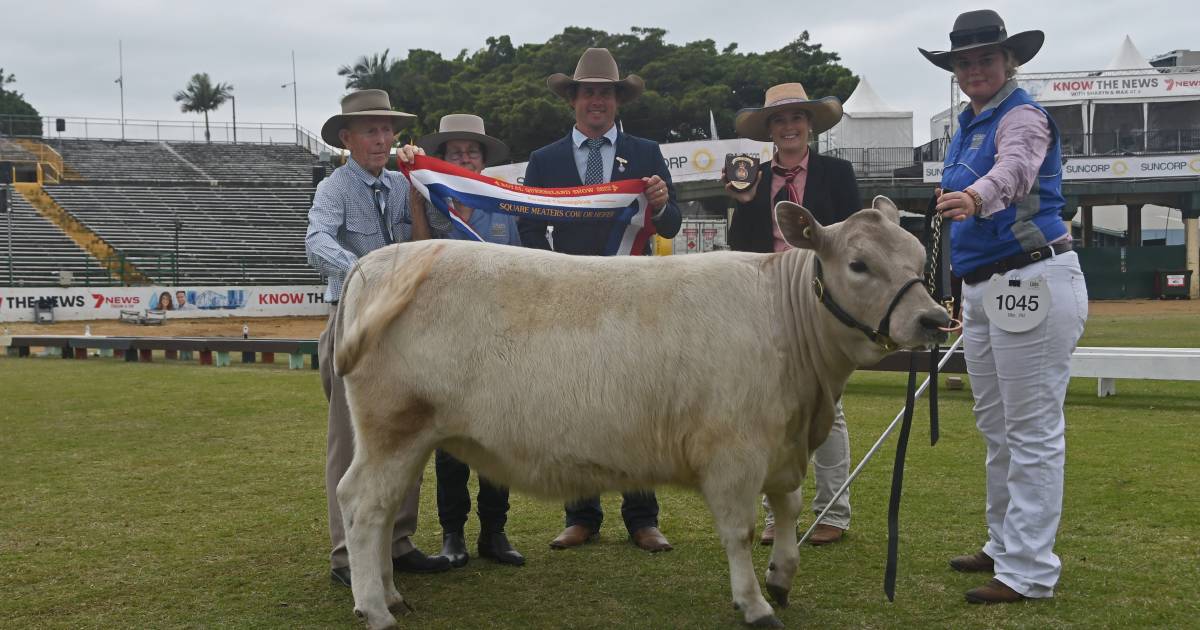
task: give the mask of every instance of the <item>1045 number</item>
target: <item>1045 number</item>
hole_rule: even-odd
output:
[[[1038,310],[1039,306],[1038,296],[1034,295],[1023,296],[1018,296],[1011,294],[1003,294],[995,296],[998,302],[997,308],[1001,310],[1014,311],[1018,310],[1034,312]]]

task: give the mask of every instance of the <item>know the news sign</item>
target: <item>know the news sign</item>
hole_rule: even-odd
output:
[[[1124,179],[1153,178],[1192,177],[1200,176],[1200,154],[1184,154],[1179,155],[1145,156],[1131,156],[1096,158],[1069,158],[1063,166],[1063,180]],[[922,171],[924,183],[937,183],[941,181],[943,164],[939,162],[924,162]]]
[[[162,310],[168,318],[229,317],[262,317],[327,315],[330,307],[323,302],[323,286],[201,287],[146,286],[138,287],[0,288],[0,322],[34,321],[34,307],[40,304],[50,307],[56,320],[85,320],[118,319],[123,311]]]
[[[1076,77],[1019,79],[1019,84],[1038,102],[1116,99],[1139,99],[1143,98],[1200,96],[1200,73],[1174,73],[1162,74],[1156,72],[1121,75],[1109,75],[1090,77]]]

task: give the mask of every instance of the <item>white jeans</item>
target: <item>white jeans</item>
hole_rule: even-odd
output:
[[[848,478],[850,469],[850,452],[847,426],[841,399],[837,399],[835,406],[835,414],[834,421],[826,441],[814,451],[811,460],[814,472],[815,494],[812,504],[814,515],[818,515],[830,502],[836,492]],[[849,494],[848,490],[835,502],[821,522],[845,530],[849,528],[851,512]],[[766,510],[765,524],[770,527],[774,522],[774,515],[765,496],[762,503]]]
[[[1087,293],[1076,253],[1070,252],[1006,273],[1008,279],[1044,276],[1052,303],[1045,321],[1025,333],[1009,333],[990,323],[982,301],[988,282],[963,286],[964,353],[974,399],[976,422],[986,444],[986,459],[988,540],[982,551],[995,560],[995,577],[1022,595],[1033,598],[1051,597],[1061,571],[1061,562],[1053,550],[1062,509],[1065,450],[1065,422],[1063,407],[1069,377],[1070,360],[1087,318]]]

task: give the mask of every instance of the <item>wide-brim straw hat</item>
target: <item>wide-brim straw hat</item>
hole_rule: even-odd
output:
[[[447,114],[440,119],[438,132],[426,135],[417,140],[417,145],[430,154],[438,153],[441,146],[451,140],[466,140],[478,142],[485,150],[487,167],[504,162],[509,153],[509,149],[505,143],[486,134],[484,122],[481,117],[470,114]]]
[[[617,63],[607,48],[589,48],[583,53],[578,62],[573,76],[557,73],[550,75],[546,80],[547,85],[554,93],[569,101],[571,87],[582,83],[597,84],[611,84],[615,86],[618,103],[626,103],[634,100],[640,96],[644,90],[644,82],[638,75],[630,74],[624,79],[620,79]]]
[[[918,47],[919,52],[934,65],[953,73],[950,56],[954,53],[995,45],[999,45],[1012,51],[1018,65],[1022,65],[1032,59],[1044,44],[1045,34],[1040,30],[1030,30],[1008,36],[1003,19],[994,10],[978,10],[960,14],[956,19],[950,35],[951,49],[947,51],[928,51]]]
[[[326,144],[339,149],[346,149],[339,137],[339,132],[354,118],[377,117],[387,117],[393,119],[393,131],[398,131],[412,124],[417,119],[415,115],[393,110],[387,92],[379,89],[368,89],[350,93],[341,100],[342,113],[331,117],[322,125],[321,138]]]
[[[799,109],[808,112],[810,119],[810,126],[812,134],[820,134],[839,123],[843,115],[842,104],[837,97],[830,96],[811,101],[801,83],[785,83],[773,86],[766,91],[763,108],[744,108],[737,113],[735,120],[735,128],[739,136],[765,142],[770,140],[768,120],[772,114],[785,110]]]

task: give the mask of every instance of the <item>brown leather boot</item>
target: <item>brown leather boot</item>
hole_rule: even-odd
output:
[[[817,525],[812,534],[809,538],[808,543],[815,546],[820,546],[838,542],[843,538],[845,529],[822,523]]]
[[[631,539],[634,544],[641,549],[653,553],[672,550],[673,547],[657,527],[650,526],[641,528],[635,531],[631,535]]]
[[[585,525],[573,525],[564,529],[550,544],[551,549],[563,549],[580,546],[596,539],[599,532]]]
[[[981,550],[974,554],[957,556],[950,559],[949,562],[950,567],[957,571],[964,572],[979,572],[994,573],[994,560]]]
[[[764,546],[772,546],[775,539],[775,527],[773,523],[765,527],[760,540],[760,544]]]
[[[970,590],[965,593],[966,602],[977,604],[1013,603],[1026,599],[1025,597],[994,577],[989,582],[982,586]]]

